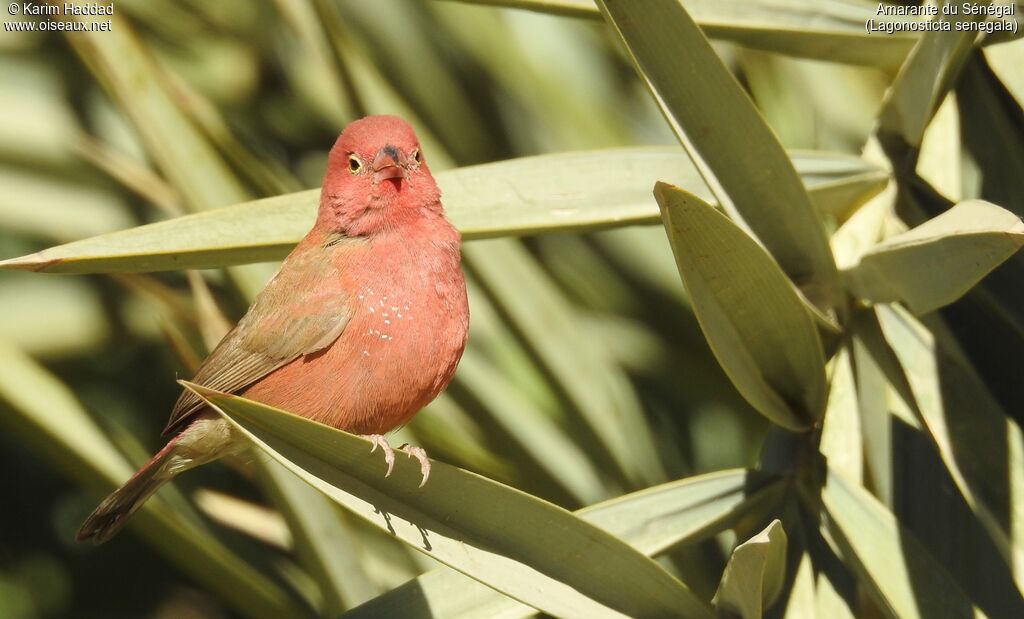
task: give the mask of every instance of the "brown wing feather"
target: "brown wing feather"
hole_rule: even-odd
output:
[[[238,392],[300,356],[314,353],[327,347],[341,335],[351,315],[351,302],[338,286],[323,286],[322,282],[336,283],[340,278],[338,252],[350,251],[365,243],[365,239],[336,239],[327,244],[300,244],[284,262],[276,275],[259,294],[246,314],[223,339],[199,368],[192,382],[214,389],[230,393]],[[172,433],[206,405],[192,391],[184,390],[178,399],[163,434]]]

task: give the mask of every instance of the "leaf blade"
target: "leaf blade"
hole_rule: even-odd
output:
[[[626,544],[554,506],[481,477],[435,461],[426,491],[419,491],[419,466],[403,458],[396,459],[394,475],[385,481],[381,464],[368,457],[368,441],[261,404],[182,382],[201,395],[240,431],[268,454],[333,499],[378,527],[389,531],[416,548],[477,579],[553,614],[568,616],[608,616],[657,614],[676,607],[696,616],[710,616],[709,609],[682,584]],[[600,565],[630,565],[629,571],[604,573]]]
[[[802,289],[811,302],[826,313],[842,314],[843,298],[836,267],[822,225],[789,158],[734,76],[730,73],[679,0],[649,0],[642,11],[629,9],[630,3],[619,0],[599,0],[599,5],[609,24],[624,43],[638,71],[668,122],[723,208],[734,219],[752,231],[795,284]]]
[[[721,214],[695,196],[660,182],[655,190],[679,269],[690,295],[696,315],[717,359],[748,402],[775,423],[794,430],[806,429],[823,415],[827,390],[822,344],[812,318],[785,275],[756,242]]]
[[[580,231],[661,221],[656,205],[650,198],[650,187],[658,180],[675,180],[710,200],[710,196],[688,158],[679,148],[625,148],[531,157],[437,173],[449,217],[467,240],[511,235],[563,231]],[[312,225],[320,192],[309,190],[230,206],[70,243],[23,257],[0,261],[0,268],[69,273],[165,270],[187,268],[204,268],[281,259]],[[825,153],[794,153],[794,160],[812,188],[820,186],[834,195],[835,184],[845,182],[866,192],[879,188],[886,173],[859,158]],[[565,169],[575,170],[569,179],[559,171]]]
[[[932,311],[957,300],[992,270],[1015,253],[1024,243],[1024,223],[1014,214],[993,204],[978,199],[958,203],[949,210],[905,233],[890,237],[878,244],[861,257],[858,263],[844,273],[852,291],[862,298],[875,303],[902,302],[917,315]]]
[[[626,541],[643,553],[654,556],[685,543],[704,537],[734,524],[777,498],[782,489],[780,480],[759,480],[759,476],[749,470],[733,469],[674,481],[603,502],[577,511],[578,515]],[[505,619],[533,617],[535,610],[499,594],[451,569],[439,569],[427,573],[349,612],[345,617],[353,619],[388,616],[397,612],[409,612],[426,604],[424,610],[436,619],[488,619],[494,617]]]
[[[713,603],[720,612],[738,615],[744,619],[759,619],[777,598],[781,591],[785,577],[787,538],[781,522],[776,518],[764,530],[735,548],[727,565]]]
[[[39,447],[39,453],[64,474],[85,486],[109,491],[125,480],[133,470],[92,420],[63,383],[18,350],[0,342],[0,356],[4,369],[0,376],[0,403],[8,414],[0,415],[3,424]],[[141,507],[132,524],[145,541],[157,548],[186,572],[220,592],[231,606],[251,617],[306,616],[299,606],[275,583],[259,572],[194,523],[175,514],[158,495]]]
[[[975,607],[949,575],[911,534],[903,528],[892,514],[864,489],[847,481],[831,469],[821,497],[828,518],[827,529],[840,546],[855,572],[889,614],[900,617],[980,617],[985,615]]]

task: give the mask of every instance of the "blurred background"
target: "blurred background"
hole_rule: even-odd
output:
[[[570,17],[492,6],[425,0],[221,0],[116,0],[111,32],[68,37],[58,33],[0,33],[0,259],[22,255],[56,244],[209,208],[320,186],[327,151],[346,122],[370,113],[397,113],[414,123],[434,171],[528,155],[629,145],[678,144],[633,69],[596,13],[566,5]],[[438,459],[487,475],[572,509],[666,480],[755,462],[768,423],[744,404],[713,359],[689,308],[663,228],[656,226],[467,243],[472,315],[471,344],[453,387],[402,431]],[[108,276],[54,276],[0,271],[0,370],[10,377],[0,385],[0,617],[231,617],[235,613],[222,597],[131,531],[101,548],[75,545],[72,534],[107,489],[44,428],[93,423],[113,448],[137,465],[162,444],[159,434],[179,390],[174,379],[190,376],[222,314],[233,322],[276,267],[263,263],[188,277],[181,272]],[[719,40],[714,43],[787,148],[860,153],[885,90],[913,40],[896,36],[857,65],[786,56]],[[193,499],[212,535],[234,553],[317,605],[315,588],[293,557],[293,542],[250,467],[229,463],[205,467],[181,478],[176,490]],[[344,606],[385,591],[429,567],[429,561],[353,521],[350,549],[366,583]],[[729,550],[720,539],[675,551],[668,560],[699,593],[710,598]],[[630,432],[623,446],[609,445],[599,421],[609,415]],[[970,177],[938,179],[943,189],[967,196]]]

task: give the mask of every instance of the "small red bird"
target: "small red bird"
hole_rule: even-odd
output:
[[[395,116],[371,116],[349,123],[330,151],[316,223],[287,258],[235,328],[227,334],[200,367],[193,380],[203,386],[240,395],[368,438],[383,451],[390,475],[395,454],[382,435],[400,426],[428,403],[450,382],[466,344],[469,314],[465,283],[460,268],[460,235],[445,218],[438,188],[429,170],[412,127]],[[102,543],[118,532],[132,513],[162,485],[183,471],[246,448],[246,442],[196,395],[186,390],[178,399],[164,433],[179,432],[120,488],[105,499],[83,524],[75,539]],[[421,447],[401,448],[420,461],[424,484],[431,468]]]

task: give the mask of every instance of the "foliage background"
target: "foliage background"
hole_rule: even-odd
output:
[[[678,143],[612,30],[588,2],[457,2],[314,0],[195,2],[118,0],[112,36],[0,33],[0,257],[22,256],[49,246],[197,211],[318,186],[328,148],[345,122],[367,113],[397,113],[415,122],[434,171],[536,154]],[[466,244],[473,319],[470,348],[453,388],[402,432],[436,457],[572,509],[663,482],[736,467],[774,466],[761,450],[780,434],[738,394],[704,341],[662,225],[617,228],[610,215],[599,232],[552,220],[523,240],[473,240]],[[69,277],[0,272],[0,424],[0,492],[0,617],[220,617],[250,614],[215,583],[198,581],[167,548],[130,533],[99,549],[74,545],[73,532],[107,486],[32,418],[83,431],[77,438],[94,446],[106,440],[136,464],[159,446],[158,435],[179,385],[226,322],[237,318],[274,268],[266,263],[202,271],[200,278],[178,271]],[[830,234],[881,189],[895,167],[884,210],[897,203],[903,221],[885,212],[882,237],[917,224],[944,202],[980,197],[1022,213],[1024,49],[1019,41],[967,45],[958,62],[922,70],[923,80],[956,93],[923,105],[922,142],[894,146],[886,130],[907,131],[879,112],[893,108],[890,88],[919,35],[865,35],[862,24],[873,3],[754,1],[684,2],[785,148],[862,155],[884,171],[823,219]],[[225,549],[303,605],[330,613],[355,606],[436,565],[324,502],[336,544],[348,558],[335,594],[323,589],[322,563],[274,509],[311,500],[284,497],[262,468],[232,463],[203,468],[182,478],[166,499],[187,515],[190,496]],[[1005,564],[930,440],[890,401],[861,384],[853,400],[861,415],[881,407],[884,421],[865,416],[864,436],[839,449],[871,470],[862,482],[952,575],[972,603],[991,616],[1011,616],[1021,605],[1019,579]],[[998,422],[1019,414],[1022,329],[1017,257],[984,281],[988,288],[930,315],[985,398],[943,393],[953,407],[988,407],[981,429],[953,426],[958,459],[991,463],[1000,524],[1019,554],[1024,520],[1018,428]],[[816,557],[835,599],[819,584],[811,593],[854,614],[891,614],[886,593],[871,592],[859,551],[824,551],[792,534],[817,525],[780,507],[675,546],[659,560],[704,600],[711,600],[734,545],[781,516],[791,539],[785,599],[791,600],[801,553]],[[649,165],[621,151],[600,161],[613,175]],[[69,418],[85,411],[102,429],[101,437]],[[118,470],[94,450],[97,470]],[[942,385],[966,382],[954,371]],[[845,565],[819,559],[845,554]]]

